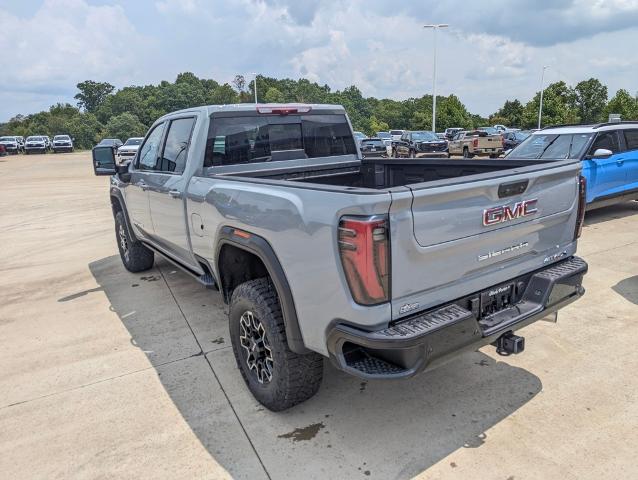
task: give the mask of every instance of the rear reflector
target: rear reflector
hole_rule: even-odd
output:
[[[338,240],[339,250],[342,264],[348,285],[353,298],[358,303],[362,305],[375,305],[389,301],[389,253],[388,227],[387,218],[373,217],[343,217],[339,223]]]
[[[578,210],[574,236],[574,240],[578,239],[581,235],[583,225],[586,206],[586,181],[585,177],[581,175],[579,178],[578,206]]]
[[[478,148],[479,141],[478,138],[474,138],[472,143],[474,148]]]
[[[307,105],[292,105],[288,106],[284,105],[258,105],[257,108],[258,113],[263,114],[274,114],[285,115],[297,113],[307,113],[311,111],[311,106]]]

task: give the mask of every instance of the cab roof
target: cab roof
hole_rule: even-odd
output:
[[[615,122],[585,125],[563,125],[549,126],[537,131],[533,132],[533,134],[569,134],[592,133],[602,131],[624,129],[634,129],[638,128],[638,122],[634,121],[627,121],[623,122]]]

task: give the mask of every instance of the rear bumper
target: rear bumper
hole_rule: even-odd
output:
[[[448,156],[448,152],[446,149],[445,151],[425,152],[416,151],[415,153],[415,157],[418,158],[447,158]]]
[[[328,336],[328,349],[332,362],[339,368],[360,378],[405,378],[435,367],[464,351],[473,350],[494,342],[504,333],[522,328],[553,313],[584,295],[582,280],[588,268],[585,261],[576,256],[505,283],[513,285],[524,285],[520,299],[515,303],[488,316],[479,317],[481,298],[488,298],[492,291],[499,290],[504,284],[497,285],[449,304],[412,316],[382,330],[369,332],[344,324],[334,326]]]
[[[73,150],[73,146],[71,145],[53,145],[52,148],[53,150],[58,151],[68,150],[69,151]]]

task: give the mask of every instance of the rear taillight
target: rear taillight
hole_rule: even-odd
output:
[[[389,301],[390,292],[389,255],[388,223],[387,218],[374,217],[345,217],[340,220],[338,232],[338,243],[341,261],[350,291],[354,300],[358,303],[364,305],[373,305]]]
[[[578,239],[581,235],[583,225],[586,206],[586,180],[584,176],[580,176],[579,179],[578,206],[578,210],[576,223],[574,235],[574,240]]]
[[[472,144],[474,148],[478,148],[479,140],[478,138],[474,138],[472,142]]]

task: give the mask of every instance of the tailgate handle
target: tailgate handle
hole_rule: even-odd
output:
[[[499,198],[503,198],[512,196],[524,193],[529,183],[529,180],[520,181],[500,184],[498,188],[498,194]]]

